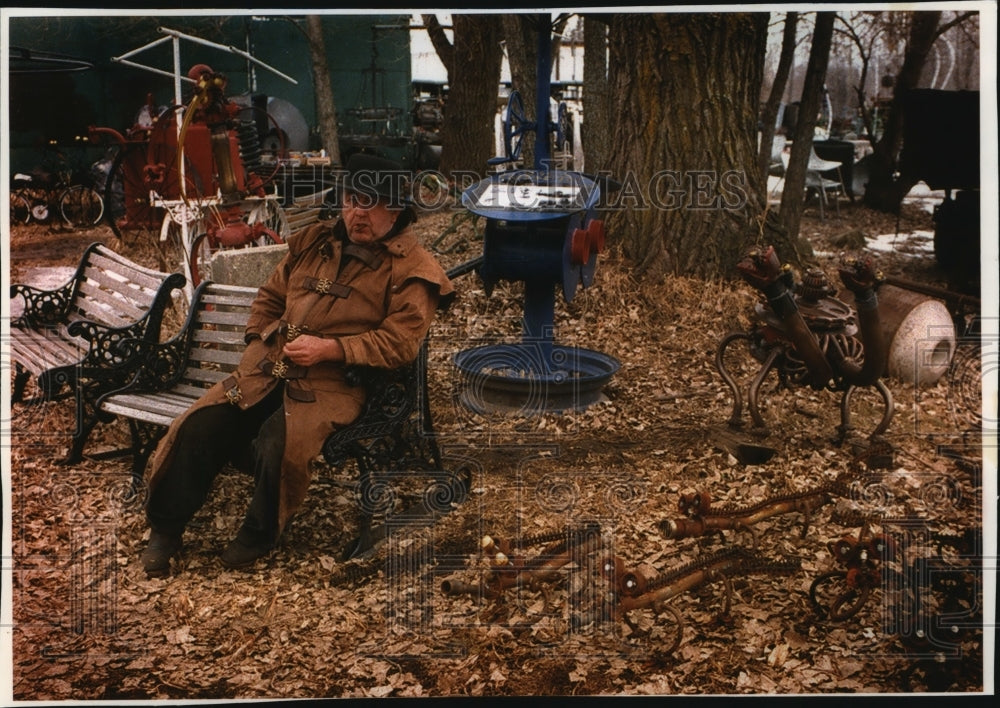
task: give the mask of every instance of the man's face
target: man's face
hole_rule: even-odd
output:
[[[342,202],[342,213],[349,239],[354,243],[364,245],[373,243],[381,239],[390,231],[398,215],[398,210],[389,210],[386,199],[377,199],[371,196],[345,191]]]

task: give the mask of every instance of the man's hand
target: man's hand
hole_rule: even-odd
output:
[[[302,334],[290,342],[286,343],[283,349],[283,355],[296,364],[304,366],[311,366],[324,361],[343,362],[345,357],[344,351],[338,339],[326,339],[306,334]]]

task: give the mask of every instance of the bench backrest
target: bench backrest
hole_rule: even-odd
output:
[[[192,297],[192,307],[186,327],[189,338],[189,349],[185,371],[173,389],[177,392],[196,398],[216,382],[224,379],[236,369],[245,348],[244,330],[250,314],[250,309],[259,289],[251,287],[234,286],[203,282]]]
[[[158,302],[169,296],[169,290],[163,287],[170,275],[140,265],[100,244],[94,244],[87,249],[74,277],[74,292],[67,317],[68,321],[86,320],[117,328],[130,326],[150,314],[143,330],[155,337],[159,336],[163,307],[166,303]]]

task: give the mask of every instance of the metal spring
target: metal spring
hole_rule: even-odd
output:
[[[801,568],[800,564],[793,561],[777,561],[754,554],[740,547],[735,546],[723,549],[703,558],[690,562],[671,570],[664,574],[648,581],[646,589],[647,593],[670,584],[696,571],[704,569],[714,565],[732,561],[729,565],[718,569],[723,572],[738,569],[742,572],[785,573],[795,572]]]
[[[774,504],[826,494],[837,496],[847,496],[849,491],[848,486],[838,480],[810,490],[771,497],[749,506],[739,507],[734,505],[712,506],[707,516],[718,517],[745,516]]]
[[[521,548],[525,548],[530,546],[539,545],[560,541],[579,542],[588,535],[595,533],[599,531],[599,525],[592,523],[585,523],[571,529],[525,537],[514,543],[512,547]]]
[[[746,550],[737,546],[732,546],[713,553],[703,558],[697,559],[682,565],[654,578],[648,580],[646,592],[660,588],[694,572],[718,563],[738,558],[749,556]]]
[[[259,175],[264,171],[261,160],[262,151],[255,124],[251,121],[239,121],[236,128],[240,151],[240,156],[246,171]]]

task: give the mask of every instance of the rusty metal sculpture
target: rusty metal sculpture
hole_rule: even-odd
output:
[[[788,573],[800,569],[797,562],[775,561],[738,546],[730,546],[659,574],[643,568],[627,569],[622,557],[605,554],[599,524],[589,523],[566,531],[524,538],[516,542],[485,536],[480,543],[480,551],[491,567],[478,582],[467,582],[453,577],[442,580],[441,591],[448,596],[468,595],[491,600],[500,597],[505,590],[516,587],[533,587],[564,578],[570,569],[580,570],[589,566],[588,559],[594,561],[596,584],[606,589],[592,595],[598,599],[589,616],[624,622],[634,633],[640,630],[629,614],[644,609],[673,616],[673,638],[669,646],[657,645],[657,652],[670,653],[679,646],[683,633],[683,619],[679,611],[666,603],[671,599],[697,587],[710,583],[721,582],[725,590],[725,601],[720,616],[728,616],[732,601],[731,575],[758,573]],[[530,558],[523,555],[526,548],[547,544],[541,552]]]
[[[597,523],[587,523],[566,531],[524,538],[514,542],[485,536],[481,542],[481,553],[490,560],[491,569],[479,583],[468,583],[451,577],[442,581],[441,590],[446,595],[474,595],[492,599],[498,597],[509,588],[551,581],[559,577],[562,568],[598,549],[601,542],[601,530]],[[529,558],[523,553],[527,548],[547,544],[537,555]]]
[[[723,339],[716,352],[716,368],[733,393],[734,403],[728,423],[731,427],[742,427],[743,394],[724,361],[727,349],[734,341],[745,340],[753,357],[763,364],[747,389],[747,403],[755,434],[765,435],[770,432],[760,412],[759,391],[768,374],[775,369],[783,386],[807,385],[816,390],[826,389],[841,392],[841,424],[838,429],[841,443],[853,429],[850,411],[852,396],[859,387],[874,387],[884,402],[884,414],[868,438],[875,438],[887,430],[893,415],[892,394],[881,379],[886,364],[886,346],[880,323],[876,290],[885,279],[875,270],[871,258],[843,260],[838,270],[841,281],[854,295],[855,309],[836,297],[822,270],[808,269],[800,282],[796,282],[791,267],[781,265],[773,246],[763,250],[753,249],[737,265],[738,271],[747,282],[762,292],[767,300],[755,306],[756,323],[750,332],[732,332]]]
[[[716,552],[669,570],[662,574],[651,574],[639,569],[626,570],[622,559],[615,557],[606,559],[603,566],[606,577],[616,589],[615,616],[635,630],[627,614],[636,610],[650,609],[671,614],[675,622],[673,643],[659,650],[669,653],[679,647],[683,632],[683,620],[679,610],[664,603],[685,592],[708,583],[721,582],[726,593],[720,616],[728,617],[732,602],[732,586],[729,577],[735,574],[744,575],[756,573],[790,573],[800,569],[797,562],[772,560],[751,552],[738,546],[730,546]]]
[[[836,496],[847,496],[849,487],[843,480],[839,480],[808,490],[771,497],[749,506],[713,506],[711,496],[706,492],[682,494],[678,506],[684,517],[661,520],[660,531],[667,538],[675,540],[711,535],[728,530],[742,530],[751,533],[754,548],[758,546],[759,539],[756,530],[751,526],[756,522],[775,516],[792,513],[802,513],[804,518],[801,534],[804,539],[813,512],[830,502]]]
[[[833,559],[844,569],[825,572],[816,577],[810,586],[809,599],[817,613],[834,621],[843,621],[857,614],[869,599],[871,592],[882,584],[883,563],[895,559],[895,543],[889,535],[871,533],[870,525],[865,523],[856,537],[848,534],[827,544]]]

